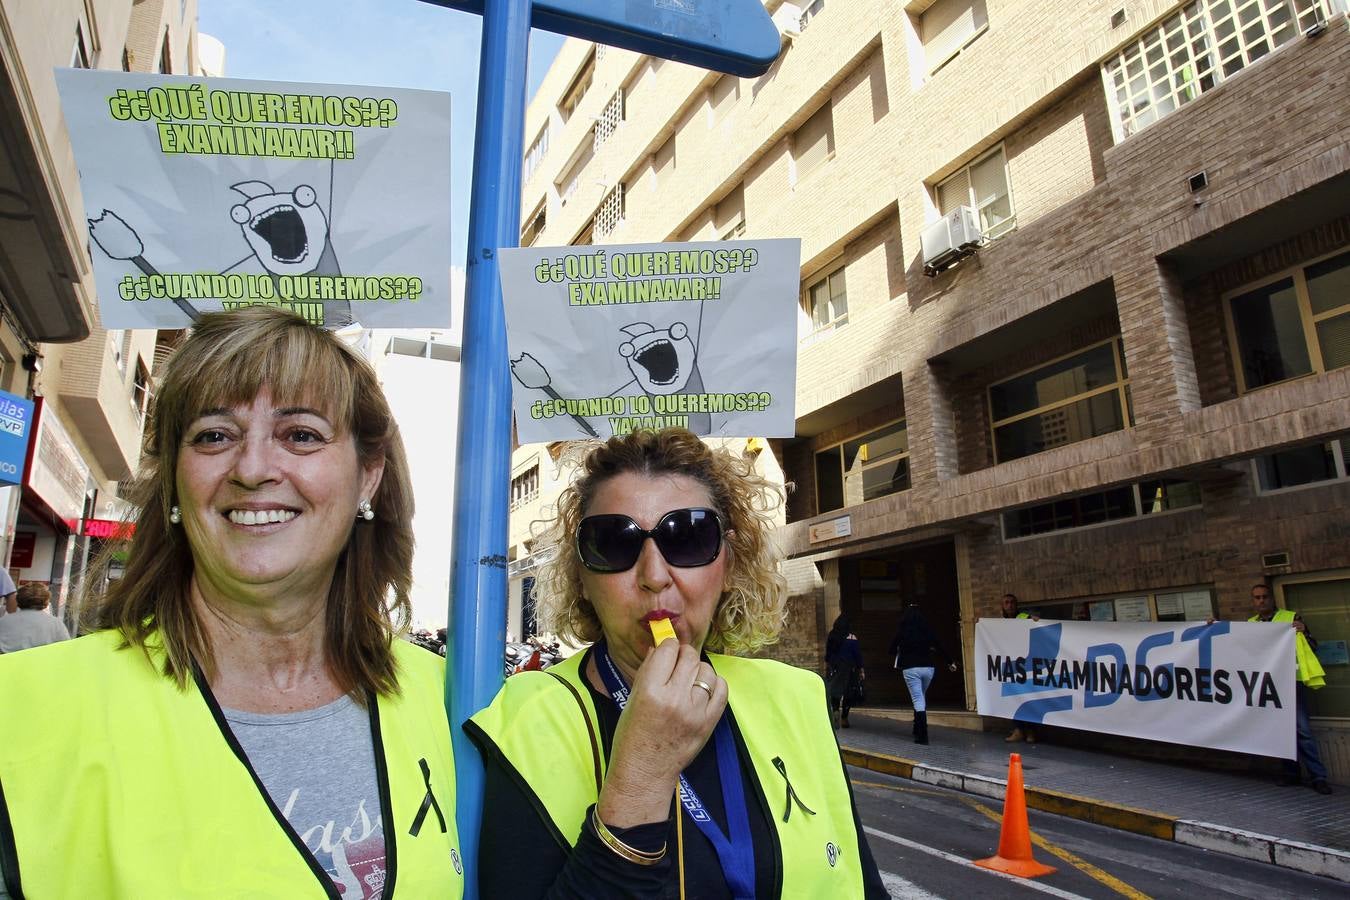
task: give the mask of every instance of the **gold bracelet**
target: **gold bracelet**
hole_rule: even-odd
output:
[[[664,843],[660,850],[654,853],[640,851],[628,845],[612,834],[599,818],[598,813],[593,808],[591,818],[591,823],[594,831],[599,839],[612,851],[619,856],[638,865],[647,866],[655,865],[663,859],[667,851],[667,847]]]

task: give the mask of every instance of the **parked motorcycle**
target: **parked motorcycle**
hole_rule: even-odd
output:
[[[530,636],[523,642],[509,642],[505,649],[504,673],[507,677],[523,671],[539,671],[561,661],[560,647],[558,641],[548,641],[535,636]]]

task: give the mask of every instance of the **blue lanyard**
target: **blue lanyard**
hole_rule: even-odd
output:
[[[714,731],[714,739],[725,810],[730,833],[730,839],[723,833],[682,773],[679,777],[679,794],[682,805],[690,818],[715,849],[728,885],[735,900],[752,900],[755,896],[755,873],[752,840],[741,772],[728,712],[724,712]],[[598,670],[608,692],[622,711],[626,706],[629,696],[628,685],[608,654],[605,642],[601,641],[595,648]]]

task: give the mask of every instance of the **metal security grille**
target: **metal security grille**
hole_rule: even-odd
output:
[[[623,90],[619,89],[611,98],[599,116],[594,127],[594,146],[597,151],[606,140],[613,135],[624,118],[624,101]]]
[[[1102,65],[1107,98],[1114,111],[1113,126],[1117,142],[1162,118],[1296,38],[1300,33],[1327,18],[1326,0],[1192,0]]]
[[[623,220],[624,214],[624,186],[621,182],[609,193],[601,203],[596,214],[594,227],[595,237],[602,238],[612,233]]]

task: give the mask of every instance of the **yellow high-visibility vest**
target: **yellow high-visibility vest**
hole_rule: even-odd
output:
[[[1298,631],[1295,636],[1297,679],[1311,689],[1319,689],[1325,686],[1325,672],[1320,662],[1304,634]],[[1295,620],[1297,612],[1286,609],[1276,609],[1271,621],[1291,623]],[[1247,621],[1252,622],[1260,621],[1259,616],[1254,615]]]
[[[337,889],[288,827],[245,761],[212,697],[195,681],[182,690],[162,672],[162,649],[123,648],[120,633],[108,631],[0,658],[0,721],[6,724],[0,747],[0,854],[10,846],[19,871],[5,873],[28,900],[111,898],[338,898]],[[443,702],[444,660],[404,641],[395,641],[400,693],[373,702],[371,720],[386,845],[385,898],[461,897],[464,877],[456,830],[453,756]],[[428,807],[415,837],[409,832],[430,792],[442,814]]]

